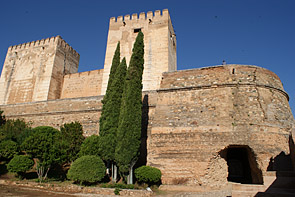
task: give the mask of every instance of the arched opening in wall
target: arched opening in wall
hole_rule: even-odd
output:
[[[250,147],[245,145],[231,145],[220,151],[220,156],[224,158],[227,162],[228,168],[228,178],[227,176],[228,181],[240,183],[245,184],[263,184],[263,181],[262,172],[258,167],[257,161],[254,153]]]

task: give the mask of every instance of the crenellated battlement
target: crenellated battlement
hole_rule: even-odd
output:
[[[154,12],[150,11],[146,13],[145,12],[141,12],[139,15],[136,13],[131,14],[133,15],[129,15],[129,14],[124,16],[112,17],[110,19],[110,24],[113,24],[119,22],[135,21],[138,20],[145,20],[154,19],[154,20],[158,19],[162,19],[163,17],[168,18],[169,16],[168,8],[163,10],[157,10]]]
[[[66,42],[62,37],[58,35],[58,36],[48,38],[35,41],[25,43],[17,45],[10,46],[8,49],[8,51],[15,51],[37,47],[47,45],[57,45],[61,47],[67,51],[71,53],[75,56],[78,57],[80,56],[78,52],[77,52],[67,43]]]

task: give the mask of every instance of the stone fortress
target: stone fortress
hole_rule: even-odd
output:
[[[230,181],[245,183],[263,184],[266,180],[268,171],[294,170],[294,119],[288,103],[289,98],[278,76],[269,70],[260,67],[248,65],[221,65],[209,67],[177,71],[176,60],[176,38],[168,10],[122,16],[110,19],[105,58],[104,69],[78,73],[79,54],[59,36],[9,47],[7,53],[0,80],[0,108],[7,118],[14,119],[20,118],[32,123],[33,126],[48,125],[58,128],[65,123],[78,120],[83,126],[86,137],[99,132],[99,119],[102,105],[101,101],[106,90],[111,63],[117,42],[121,43],[121,57],[126,57],[128,63],[131,55],[133,43],[138,31],[144,32],[145,53],[145,59],[143,79],[143,140],[146,145],[147,165],[158,167],[162,172],[162,184],[175,184],[221,186]]]

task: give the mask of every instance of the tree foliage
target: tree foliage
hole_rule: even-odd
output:
[[[104,117],[101,121],[100,133],[101,139],[101,144],[100,142],[102,153],[102,158],[105,160],[114,161],[115,157],[115,152],[117,131],[119,119],[120,109],[125,80],[127,67],[125,57],[117,68],[113,79],[111,84],[108,89],[108,99],[106,103],[104,103]]]
[[[118,129],[117,138],[118,139],[115,154],[116,161],[119,167],[120,172],[126,174],[131,169],[137,160],[139,153],[141,130],[142,108],[142,79],[144,59],[143,58],[144,54],[144,50],[143,33],[139,32],[133,47],[133,52],[127,72],[124,87],[120,112]],[[133,174],[130,171],[129,174]]]
[[[149,166],[142,166],[136,169],[135,170],[135,176],[139,182],[146,183],[149,185],[151,185],[159,183],[161,180],[161,171],[157,168]]]
[[[74,161],[69,170],[67,174],[67,176],[69,179],[74,181],[80,184],[84,184],[93,183],[97,182],[103,179],[105,175],[106,168],[103,161],[97,156],[93,156],[87,155],[81,157]]]
[[[60,129],[63,142],[65,143],[67,155],[67,160],[71,162],[78,158],[78,154],[80,150],[81,145],[83,142],[85,138],[83,135],[83,130],[82,125],[78,122],[71,122],[73,123],[64,124]]]
[[[92,155],[99,156],[101,155],[100,142],[100,136],[94,135],[91,136],[86,138],[83,142],[80,149],[79,156],[80,157],[88,155]]]
[[[27,137],[30,135],[32,131],[31,128],[24,120],[17,119],[15,120],[7,120],[4,125],[3,124],[0,128],[0,132],[4,135],[6,140],[11,140],[17,142],[20,146],[22,143],[25,139]]]
[[[110,71],[108,83],[106,93],[102,102],[104,103],[108,100],[106,99],[109,91],[108,92],[109,88],[109,85],[110,87],[114,78],[114,76],[118,67],[120,64],[120,42],[118,42],[117,45],[112,61],[112,63]]]
[[[32,168],[34,164],[34,161],[32,159],[25,155],[15,155],[11,161],[7,164],[7,168],[9,172],[17,173],[18,176],[22,178],[24,175],[24,173]]]
[[[3,160],[8,161],[14,157],[14,155],[18,154],[19,152],[19,147],[17,143],[11,140],[5,140],[0,143],[0,156],[1,160]]]
[[[28,154],[34,158],[38,159],[37,166],[37,172],[40,182],[47,177],[47,174],[52,164],[60,164],[65,160],[66,156],[66,150],[64,145],[62,141],[60,132],[52,127],[46,126],[41,126],[33,129],[33,134],[26,138],[22,145],[22,149]]]
[[[6,123],[6,119],[4,114],[3,116],[3,111],[0,110],[0,127]]]

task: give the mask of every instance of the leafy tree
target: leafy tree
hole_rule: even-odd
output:
[[[4,135],[6,140],[12,140],[16,142],[20,145],[21,145],[25,138],[29,136],[32,131],[30,126],[23,120],[18,119],[14,120],[7,120],[5,124],[0,127],[0,132]]]
[[[81,145],[83,142],[85,138],[83,135],[83,130],[82,125],[78,122],[71,122],[73,123],[64,124],[60,129],[63,142],[65,142],[67,151],[67,156],[68,156],[67,160],[71,162],[78,158],[78,154],[80,150]]]
[[[66,149],[64,144],[62,143],[61,134],[58,130],[48,126],[41,126],[33,129],[33,134],[26,138],[22,145],[22,149],[28,154],[34,158],[38,159],[37,166],[37,172],[40,183],[41,181],[47,178],[47,174],[53,164],[60,164],[65,160],[66,156]]]
[[[102,158],[106,161],[111,162],[114,170],[112,174],[112,180],[116,182],[117,176],[116,178],[117,173],[116,171],[117,167],[112,164],[115,159],[115,155],[116,139],[119,117],[120,111],[120,107],[121,103],[125,80],[127,67],[125,57],[122,61],[117,69],[111,84],[108,88],[107,93],[108,91],[108,100],[104,103],[103,108],[103,117],[100,122],[101,124],[100,130],[101,142],[100,144],[102,152],[101,151]]]
[[[0,110],[0,127],[6,123],[6,119],[4,114],[3,116],[3,111]]]
[[[149,166],[142,166],[136,169],[135,170],[135,176],[139,182],[146,183],[150,186],[151,185],[159,183],[161,180],[161,171],[157,168]]]
[[[133,47],[133,52],[127,72],[121,106],[119,119],[119,123],[117,135],[117,144],[115,154],[116,161],[119,167],[121,174],[125,175],[129,173],[127,180],[127,184],[132,184],[133,180],[132,173],[133,175],[133,167],[138,159],[140,143],[141,131],[142,107],[142,79],[144,59],[144,50],[143,33],[139,32]]]
[[[27,156],[25,155],[15,155],[11,161],[7,164],[7,168],[9,172],[12,172],[17,173],[18,177],[23,178],[26,171],[30,170],[33,166],[34,165],[34,161]]]
[[[19,147],[17,143],[11,140],[5,140],[0,143],[0,156],[1,160],[5,160],[7,161],[13,158],[14,156],[15,155],[19,153]]]
[[[81,146],[80,151],[78,155],[80,157],[87,155],[92,155],[99,156],[101,155],[100,144],[100,136],[94,135],[91,136],[86,138],[83,142]]]
[[[94,156],[87,155],[79,158],[73,162],[67,174],[67,176],[69,179],[74,181],[80,184],[84,184],[93,183],[97,182],[103,179],[105,175],[106,168],[103,161],[98,156]]]

